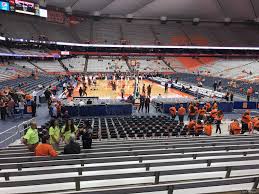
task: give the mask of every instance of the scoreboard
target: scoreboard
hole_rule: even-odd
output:
[[[39,4],[22,0],[0,0],[0,10],[5,11],[15,12],[24,14],[33,15],[41,17],[47,17],[47,10],[45,9],[40,8]]]

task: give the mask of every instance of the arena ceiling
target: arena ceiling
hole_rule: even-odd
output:
[[[128,14],[132,14],[135,18],[153,18],[158,19],[162,16],[165,16],[169,19],[188,19],[199,18],[202,20],[221,20],[228,17],[234,20],[253,20],[259,17],[259,0],[38,0],[42,3],[48,6],[52,6],[62,8],[66,10],[72,10],[72,13],[76,14],[88,15],[92,15],[96,12],[98,12],[102,15],[120,17],[124,17]]]

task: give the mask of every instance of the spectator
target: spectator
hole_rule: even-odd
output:
[[[25,104],[23,99],[21,99],[19,103],[19,112],[21,116],[21,118],[23,118],[24,112]]]
[[[151,97],[151,91],[152,89],[150,85],[148,85],[147,90],[147,95],[150,99]]]
[[[79,134],[79,136],[82,136],[82,139],[83,149],[91,149],[92,145],[92,128],[89,122],[90,121],[85,121],[84,126],[84,127],[80,129]]]
[[[256,116],[253,120],[253,122],[254,130],[259,131],[259,116]]]
[[[237,119],[235,119],[230,123],[229,130],[230,134],[233,135],[240,134],[241,132],[241,128],[239,123]]]
[[[77,128],[74,124],[73,120],[71,119],[67,120],[66,119],[65,125],[62,130],[61,132],[62,134],[63,139],[66,144],[69,143],[70,139],[71,134],[72,135],[76,135],[78,129]]]
[[[189,117],[190,121],[193,120],[197,119],[196,118],[196,107],[193,107],[195,106],[191,103],[189,107]]]
[[[196,122],[195,120],[190,120],[187,127],[189,131],[192,130],[196,129],[195,128]]]
[[[83,92],[84,92],[81,86],[79,89],[79,94],[81,98],[83,96]]]
[[[15,103],[13,99],[12,98],[10,99],[9,100],[7,104],[8,113],[10,117],[14,117],[14,113]]]
[[[175,120],[176,115],[177,111],[175,105],[173,105],[173,106],[169,108],[169,111],[173,121]]]
[[[145,102],[145,96],[144,95],[140,95],[140,102],[138,112],[140,112],[140,109],[142,113],[144,108]]]
[[[221,127],[220,127],[222,120],[224,116],[222,111],[220,111],[222,110],[218,111],[215,119],[216,121],[216,134],[219,130],[219,134],[221,134]]]
[[[42,137],[42,143],[38,144],[35,149],[35,155],[38,156],[47,156],[56,157],[58,155],[56,151],[54,150],[53,146],[49,144],[49,136],[47,135]]]
[[[168,91],[168,83],[166,81],[165,86],[165,93],[169,92]]]
[[[55,119],[51,120],[49,129],[50,143],[55,149],[56,150],[58,149],[61,138],[61,131],[60,129],[58,120],[53,120]]]
[[[179,107],[178,112],[179,122],[183,124],[184,118],[185,113],[186,115],[186,110],[183,106],[183,104],[180,104],[180,109]]]
[[[148,113],[149,113],[150,105],[150,98],[147,96],[145,100],[145,112]]]
[[[199,119],[195,125],[195,132],[196,136],[202,135],[203,133],[204,128],[203,124],[204,123],[200,120]]]
[[[204,131],[205,135],[210,136],[212,135],[212,126],[211,122],[207,121],[206,120],[204,127]]]
[[[6,104],[4,100],[2,98],[0,101],[0,108],[1,116],[1,120],[5,120],[6,118]]]
[[[248,111],[246,111],[243,115],[241,120],[242,126],[241,134],[245,134],[244,133],[249,131],[249,129],[248,125],[251,121],[250,112]]]
[[[213,88],[215,92],[217,89],[217,81],[215,81],[213,85]]]
[[[67,110],[66,110],[64,114],[63,115],[63,119],[66,120],[70,119],[70,116]]]
[[[121,91],[121,98],[124,99],[125,90],[122,86]]]
[[[211,122],[215,122],[214,121],[216,118],[218,111],[217,109],[213,109],[210,113],[210,118]]]
[[[39,142],[39,137],[38,133],[37,126],[36,122],[32,122],[31,125],[31,126],[27,131],[25,135],[23,136],[22,141],[25,145],[27,145],[29,150],[33,152],[34,152],[35,148]]]
[[[64,154],[80,154],[81,151],[80,144],[79,145],[76,141],[75,143],[75,135],[73,134],[69,136],[69,139],[68,144],[65,145],[64,150]]]
[[[206,112],[206,111],[205,107],[203,107],[199,109],[198,112],[198,120],[203,120],[205,116]]]

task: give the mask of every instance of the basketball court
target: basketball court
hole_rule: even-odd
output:
[[[134,85],[135,81],[134,80],[130,80],[126,81],[116,80],[116,91],[112,91],[112,87],[110,84],[110,80],[97,80],[97,82],[96,86],[91,85],[90,88],[88,85],[87,92],[87,96],[90,97],[98,97],[101,99],[120,99],[121,97],[121,90],[124,85],[125,93],[124,98],[129,96],[133,94],[134,90]],[[152,89],[151,94],[151,98],[156,98],[160,93],[162,97],[167,98],[188,98],[193,97],[187,94],[174,89],[169,88],[167,93],[165,93],[164,88],[165,87],[161,85],[156,83],[149,80],[141,80],[139,86],[139,91],[142,92],[142,88],[144,83],[146,89],[148,85],[150,85]],[[79,88],[84,86],[81,85],[83,84],[79,84],[79,86],[75,88],[73,93],[73,97],[79,97]]]

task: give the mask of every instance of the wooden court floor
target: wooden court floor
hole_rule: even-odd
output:
[[[117,80],[116,81],[116,91],[113,91],[111,85],[110,85],[108,80],[97,80],[97,82],[96,86],[88,86],[87,91],[87,96],[95,97],[99,97],[101,99],[120,99],[121,97],[121,89],[124,84],[125,88],[125,93],[124,97],[127,97],[134,92],[134,80],[125,81]],[[152,89],[151,92],[151,98],[156,98],[160,93],[163,98],[168,98],[187,97],[185,98],[191,97],[190,95],[186,94],[175,89],[173,89],[169,88],[167,93],[164,92],[164,87],[158,84],[148,80],[141,80],[139,86],[140,92],[142,91],[142,87],[144,83],[146,88],[150,84]],[[82,88],[82,84],[79,84],[79,86],[75,88],[73,93],[73,97],[79,97],[79,89],[80,85]]]

